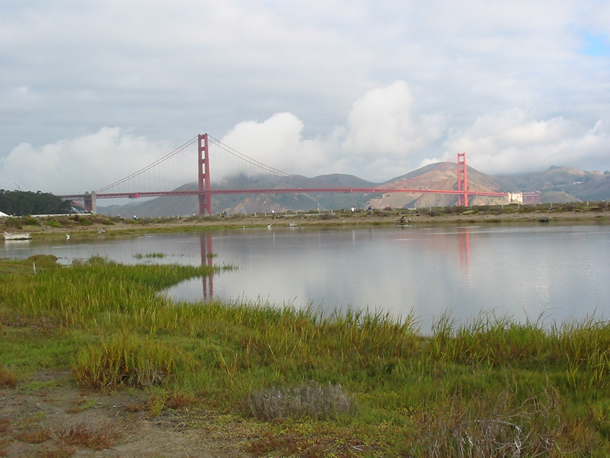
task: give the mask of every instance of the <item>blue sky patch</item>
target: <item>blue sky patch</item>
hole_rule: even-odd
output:
[[[594,56],[610,56],[610,41],[606,35],[596,35],[589,33],[585,33],[583,36],[584,42],[584,46],[580,49],[584,54]]]

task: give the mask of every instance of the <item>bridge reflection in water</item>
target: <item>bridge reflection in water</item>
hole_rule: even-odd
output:
[[[200,247],[201,265],[213,268],[214,264],[213,260],[216,255],[213,250],[213,233],[206,231],[200,234],[199,239]],[[459,249],[460,257],[460,265],[467,274],[470,268],[470,242],[469,227],[458,228]],[[214,297],[214,273],[213,272],[202,278],[203,301],[211,301]]]
[[[463,228],[458,228],[459,239],[460,259],[461,265],[468,273],[470,266],[470,250],[469,227]]]
[[[213,267],[213,261],[214,255],[213,251],[212,236],[211,232],[202,232],[200,235],[200,242],[201,264],[203,266]],[[204,301],[212,300],[214,295],[213,285],[214,277],[213,271],[210,274],[202,278],[203,292],[203,297]]]

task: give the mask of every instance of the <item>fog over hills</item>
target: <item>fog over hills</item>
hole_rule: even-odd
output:
[[[307,188],[336,187],[369,188],[384,186],[389,187],[415,189],[456,189],[457,168],[455,163],[435,163],[382,183],[370,182],[352,175],[338,174],[323,175],[312,178],[298,176],[284,177],[264,175],[255,177],[242,175],[228,178],[217,184],[213,183],[213,189],[265,189],[302,188],[304,192],[296,194],[234,194],[212,196],[212,210],[215,214],[225,212],[230,214],[241,213],[320,210],[330,210],[346,208],[409,208],[457,205],[458,197],[454,195],[415,193],[327,193],[307,192]],[[610,200],[610,172],[587,172],[569,167],[552,167],[543,172],[513,175],[491,176],[468,167],[469,190],[518,192],[541,191],[541,202],[558,202]],[[176,216],[197,214],[199,206],[197,196],[161,197],[141,202],[135,201],[127,205],[102,206],[103,201],[98,201],[98,212],[115,216],[131,217],[135,215],[142,217]],[[507,204],[506,199],[475,196],[470,199],[470,205]],[[178,190],[197,190],[197,183],[182,185]]]

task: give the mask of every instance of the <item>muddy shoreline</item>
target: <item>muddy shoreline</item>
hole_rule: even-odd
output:
[[[144,232],[172,232],[264,227],[382,227],[401,225],[499,224],[522,223],[557,224],[573,223],[592,224],[610,224],[610,209],[597,207],[592,209],[564,210],[535,210],[506,212],[488,211],[468,211],[461,213],[453,213],[424,211],[420,212],[403,210],[358,212],[297,213],[291,212],[272,214],[236,215],[221,217],[200,217],[170,218],[128,220],[100,215],[58,218],[46,218],[38,220],[38,225],[26,225],[12,226],[0,220],[0,232],[19,233],[30,233],[33,238],[65,236],[78,237],[96,235],[115,235]],[[63,221],[61,225],[54,222],[59,220]]]

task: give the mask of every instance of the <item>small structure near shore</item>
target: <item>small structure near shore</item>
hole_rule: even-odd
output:
[[[3,234],[4,238],[5,241],[22,240],[29,240],[32,238],[30,233],[9,233],[5,231]]]

